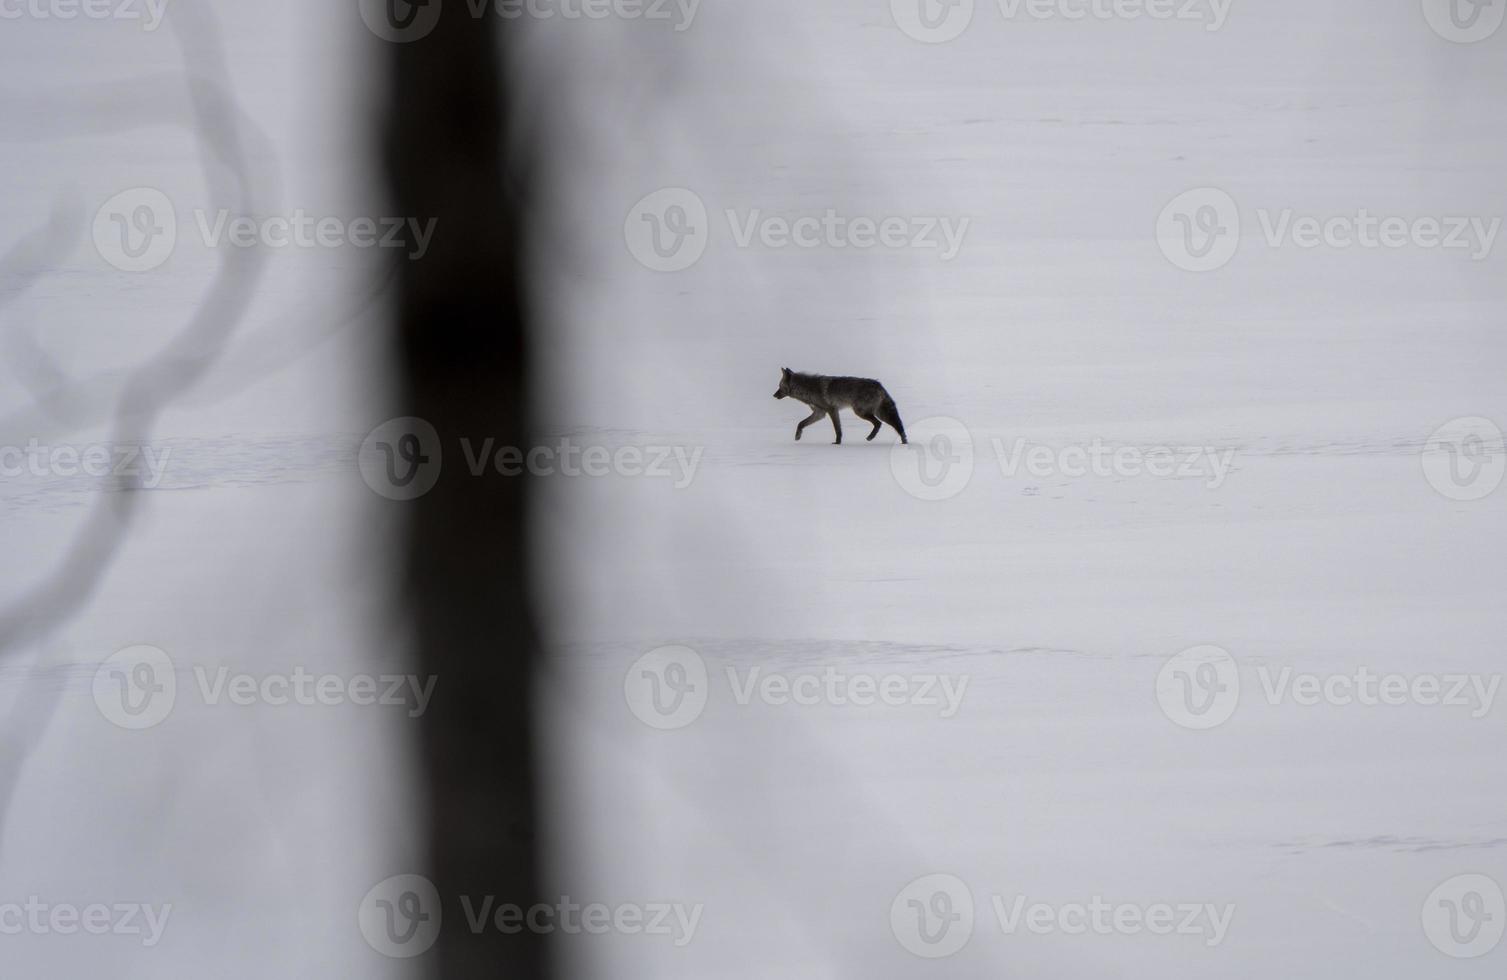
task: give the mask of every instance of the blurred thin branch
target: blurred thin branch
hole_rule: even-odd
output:
[[[213,364],[245,315],[266,258],[259,249],[222,250],[220,272],[196,311],[163,351],[130,374],[120,392],[110,424],[110,439],[119,443],[146,444],[156,418]],[[215,15],[207,6],[176,7],[170,21],[183,49],[188,106],[212,200],[234,200],[242,213],[255,213],[267,180],[253,172],[244,148],[248,132],[262,148],[267,146],[233,98]],[[95,503],[57,569],[0,612],[0,656],[42,638],[85,605],[112,564],[136,512],[139,495],[132,493],[105,494]],[[157,117],[151,112],[125,116],[140,123]],[[96,112],[84,111],[82,125],[96,119]],[[84,100],[82,105],[98,110],[98,100]],[[155,90],[160,82],[136,82]],[[154,99],[139,104],[161,106],[162,100]],[[68,410],[53,399],[53,411]],[[58,132],[55,116],[49,131]]]
[[[114,442],[145,444],[160,413],[210,368],[239,325],[253,296],[265,258],[258,250],[223,250],[220,270],[208,293],[166,349],[130,374],[118,395],[110,425]],[[248,135],[266,146],[236,102],[227,74],[217,21],[208,6],[192,5],[175,8],[170,22],[181,44],[185,69],[177,84],[187,86],[190,126],[196,137],[207,184],[213,200],[235,201],[243,213],[254,213],[267,180],[254,173],[244,148]],[[57,567],[0,612],[0,657],[14,657],[20,649],[42,641],[89,602],[124,544],[139,503],[139,493],[126,492],[100,495]],[[47,688],[33,670],[16,706],[4,722],[3,741],[8,753],[0,774],[0,826],[4,821],[27,755],[45,730],[59,692]],[[49,224],[17,244],[3,260],[7,268],[21,268],[27,286],[61,258],[70,242],[67,207],[57,210]],[[92,90],[76,115],[54,115],[48,132],[61,137],[74,128],[97,128],[100,124],[98,91]],[[56,398],[41,387],[32,392],[53,414],[72,415],[66,397]],[[62,368],[45,361],[47,380],[56,389],[68,384]],[[12,349],[41,354],[30,338],[12,338]],[[113,122],[144,122],[139,115],[127,113]],[[146,100],[136,105],[161,106],[163,100]],[[137,83],[156,90],[162,82]]]
[[[363,322],[389,305],[396,271],[388,267],[357,293],[357,298],[338,307],[330,304],[311,313],[300,308],[285,310],[267,318],[222,354],[212,370],[199,375],[173,404],[199,407],[224,401],[302,359],[355,324]],[[51,421],[62,420],[67,427],[78,428],[106,420],[133,372],[120,370],[68,378],[59,372],[47,389],[29,382],[37,403],[0,418],[0,432],[23,432],[34,436]]]

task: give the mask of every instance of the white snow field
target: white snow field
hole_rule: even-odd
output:
[[[1487,423],[1507,427],[1503,321],[1507,42],[1499,8],[1427,2],[1042,4],[766,0],[659,8],[666,18],[521,19],[521,101],[552,164],[535,260],[543,310],[544,445],[612,460],[607,476],[541,474],[537,542],[546,563],[551,897],[607,909],[605,933],[555,931],[562,977],[1487,978],[1507,964],[1507,791],[1502,694],[1507,456]],[[94,593],[51,634],[1,652],[0,972],[9,977],[417,977],[425,960],[393,958],[358,925],[373,885],[422,866],[407,706],[209,704],[200,673],[382,675],[410,670],[380,545],[401,507],[362,482],[356,450],[384,415],[371,250],[291,248],[272,255],[223,366],[166,412],[146,442],[171,458]],[[7,267],[0,291],[11,378],[0,392],[0,446],[88,447],[107,438],[99,410],[79,422],[21,383],[39,345],[98,403],[190,315],[224,254],[202,244],[193,209],[217,209],[188,136],[169,127],[55,135],[37,92],[119,92],[118,81],[179,66],[170,7],[163,27],[27,16],[0,26],[11,92],[0,122],[5,247],[45,223],[55,199],[77,201],[76,248],[34,283]],[[226,70],[279,175],[270,212],[374,217],[364,131],[375,87],[358,6],[221,3]],[[57,473],[0,480],[8,604],[51,572],[110,482]],[[166,266],[137,275],[113,269],[90,242],[89,220],[110,196],[139,185],[163,189],[177,206],[180,243]],[[804,407],[772,398],[782,368],[880,378],[899,404],[912,446],[845,414],[841,447],[824,419],[793,440]],[[93,690],[102,661],[141,643],[169,653],[179,688],[170,716],[146,731],[112,725]],[[7,906],[173,905],[160,936],[9,925]],[[447,468],[487,435],[441,433]],[[444,928],[468,928],[463,898],[443,895]],[[895,247],[859,243],[890,220]]]

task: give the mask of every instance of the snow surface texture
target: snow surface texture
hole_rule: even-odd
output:
[[[934,5],[768,0],[697,6],[692,20],[520,20],[523,99],[553,160],[536,260],[548,330],[541,355],[546,445],[607,450],[613,474],[541,478],[538,535],[550,586],[551,892],[582,905],[700,908],[690,932],[556,935],[564,975],[590,977],[1500,977],[1506,957],[1507,815],[1500,694],[1507,486],[1483,495],[1507,463],[1481,418],[1506,426],[1503,243],[1485,235],[1507,211],[1507,33],[1497,8],[1427,2],[1171,4],[1193,19],[1127,18],[1124,6]],[[208,704],[215,673],[377,675],[411,670],[377,556],[397,507],[362,479],[357,447],[384,420],[374,249],[289,248],[270,255],[224,362],[164,414],[145,442],[170,456],[94,594],[53,632],[1,652],[0,930],[6,904],[174,906],[159,939],[30,928],[0,936],[5,976],[409,977],[422,966],[362,932],[377,883],[420,869],[408,705]],[[5,247],[47,223],[56,201],[75,205],[66,259],[0,279],[7,366],[0,445],[86,448],[112,438],[103,424],[121,378],[183,326],[225,256],[202,242],[195,209],[219,210],[189,134],[130,99],[122,80],[181,70],[172,6],[158,31],[127,21],[21,17],[0,29],[10,88],[0,144]],[[373,42],[353,2],[326,6],[213,3],[223,21],[224,69],[262,141],[250,151],[276,214],[383,215],[364,176]],[[50,574],[114,478],[69,475],[54,464],[0,481],[9,603]],[[802,406],[771,398],[784,367],[881,378],[900,405],[911,448],[847,415],[841,448],[822,419],[793,441]],[[114,194],[157,187],[176,204],[180,243],[161,268],[128,274],[105,261],[89,225]],[[178,690],[171,714],[146,731],[113,724],[95,694],[100,663],[139,644],[168,652]],[[1309,242],[1297,222],[1363,216],[1406,223],[1401,246]],[[858,248],[829,227],[856,218],[905,220],[905,246]],[[37,394],[48,360],[84,384],[82,419]],[[1408,679],[1398,705],[1347,698],[1359,673]],[[65,124],[45,95],[111,104],[107,125]],[[439,433],[445,467],[464,467],[487,433]],[[1466,219],[1463,248],[1434,247],[1418,219]],[[443,928],[462,928],[485,896],[443,896]],[[785,246],[775,219],[805,218],[816,247]],[[668,457],[640,476],[625,446]]]

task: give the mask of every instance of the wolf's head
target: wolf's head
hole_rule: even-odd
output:
[[[783,399],[791,394],[790,386],[791,386],[793,372],[788,368],[782,368],[781,380],[778,388],[773,397],[776,399]]]

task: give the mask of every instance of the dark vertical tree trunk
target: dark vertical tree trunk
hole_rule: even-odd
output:
[[[387,170],[398,215],[437,220],[431,249],[420,261],[400,260],[395,352],[403,413],[425,419],[437,429],[446,459],[434,490],[406,505],[406,595],[416,628],[422,671],[438,677],[432,704],[423,719],[423,763],[432,818],[430,875],[441,894],[447,916],[438,944],[428,955],[433,974],[449,980],[546,975],[542,936],[469,929],[457,903],[461,896],[529,906],[539,898],[536,858],[537,809],[532,689],[536,639],[529,592],[531,564],[526,526],[529,479],[499,475],[492,467],[473,477],[458,448],[461,437],[505,447],[530,443],[529,350],[522,263],[526,170],[515,151],[505,95],[499,20],[469,17],[461,4],[448,4],[433,34],[413,43],[388,45],[389,111],[384,133]]]

